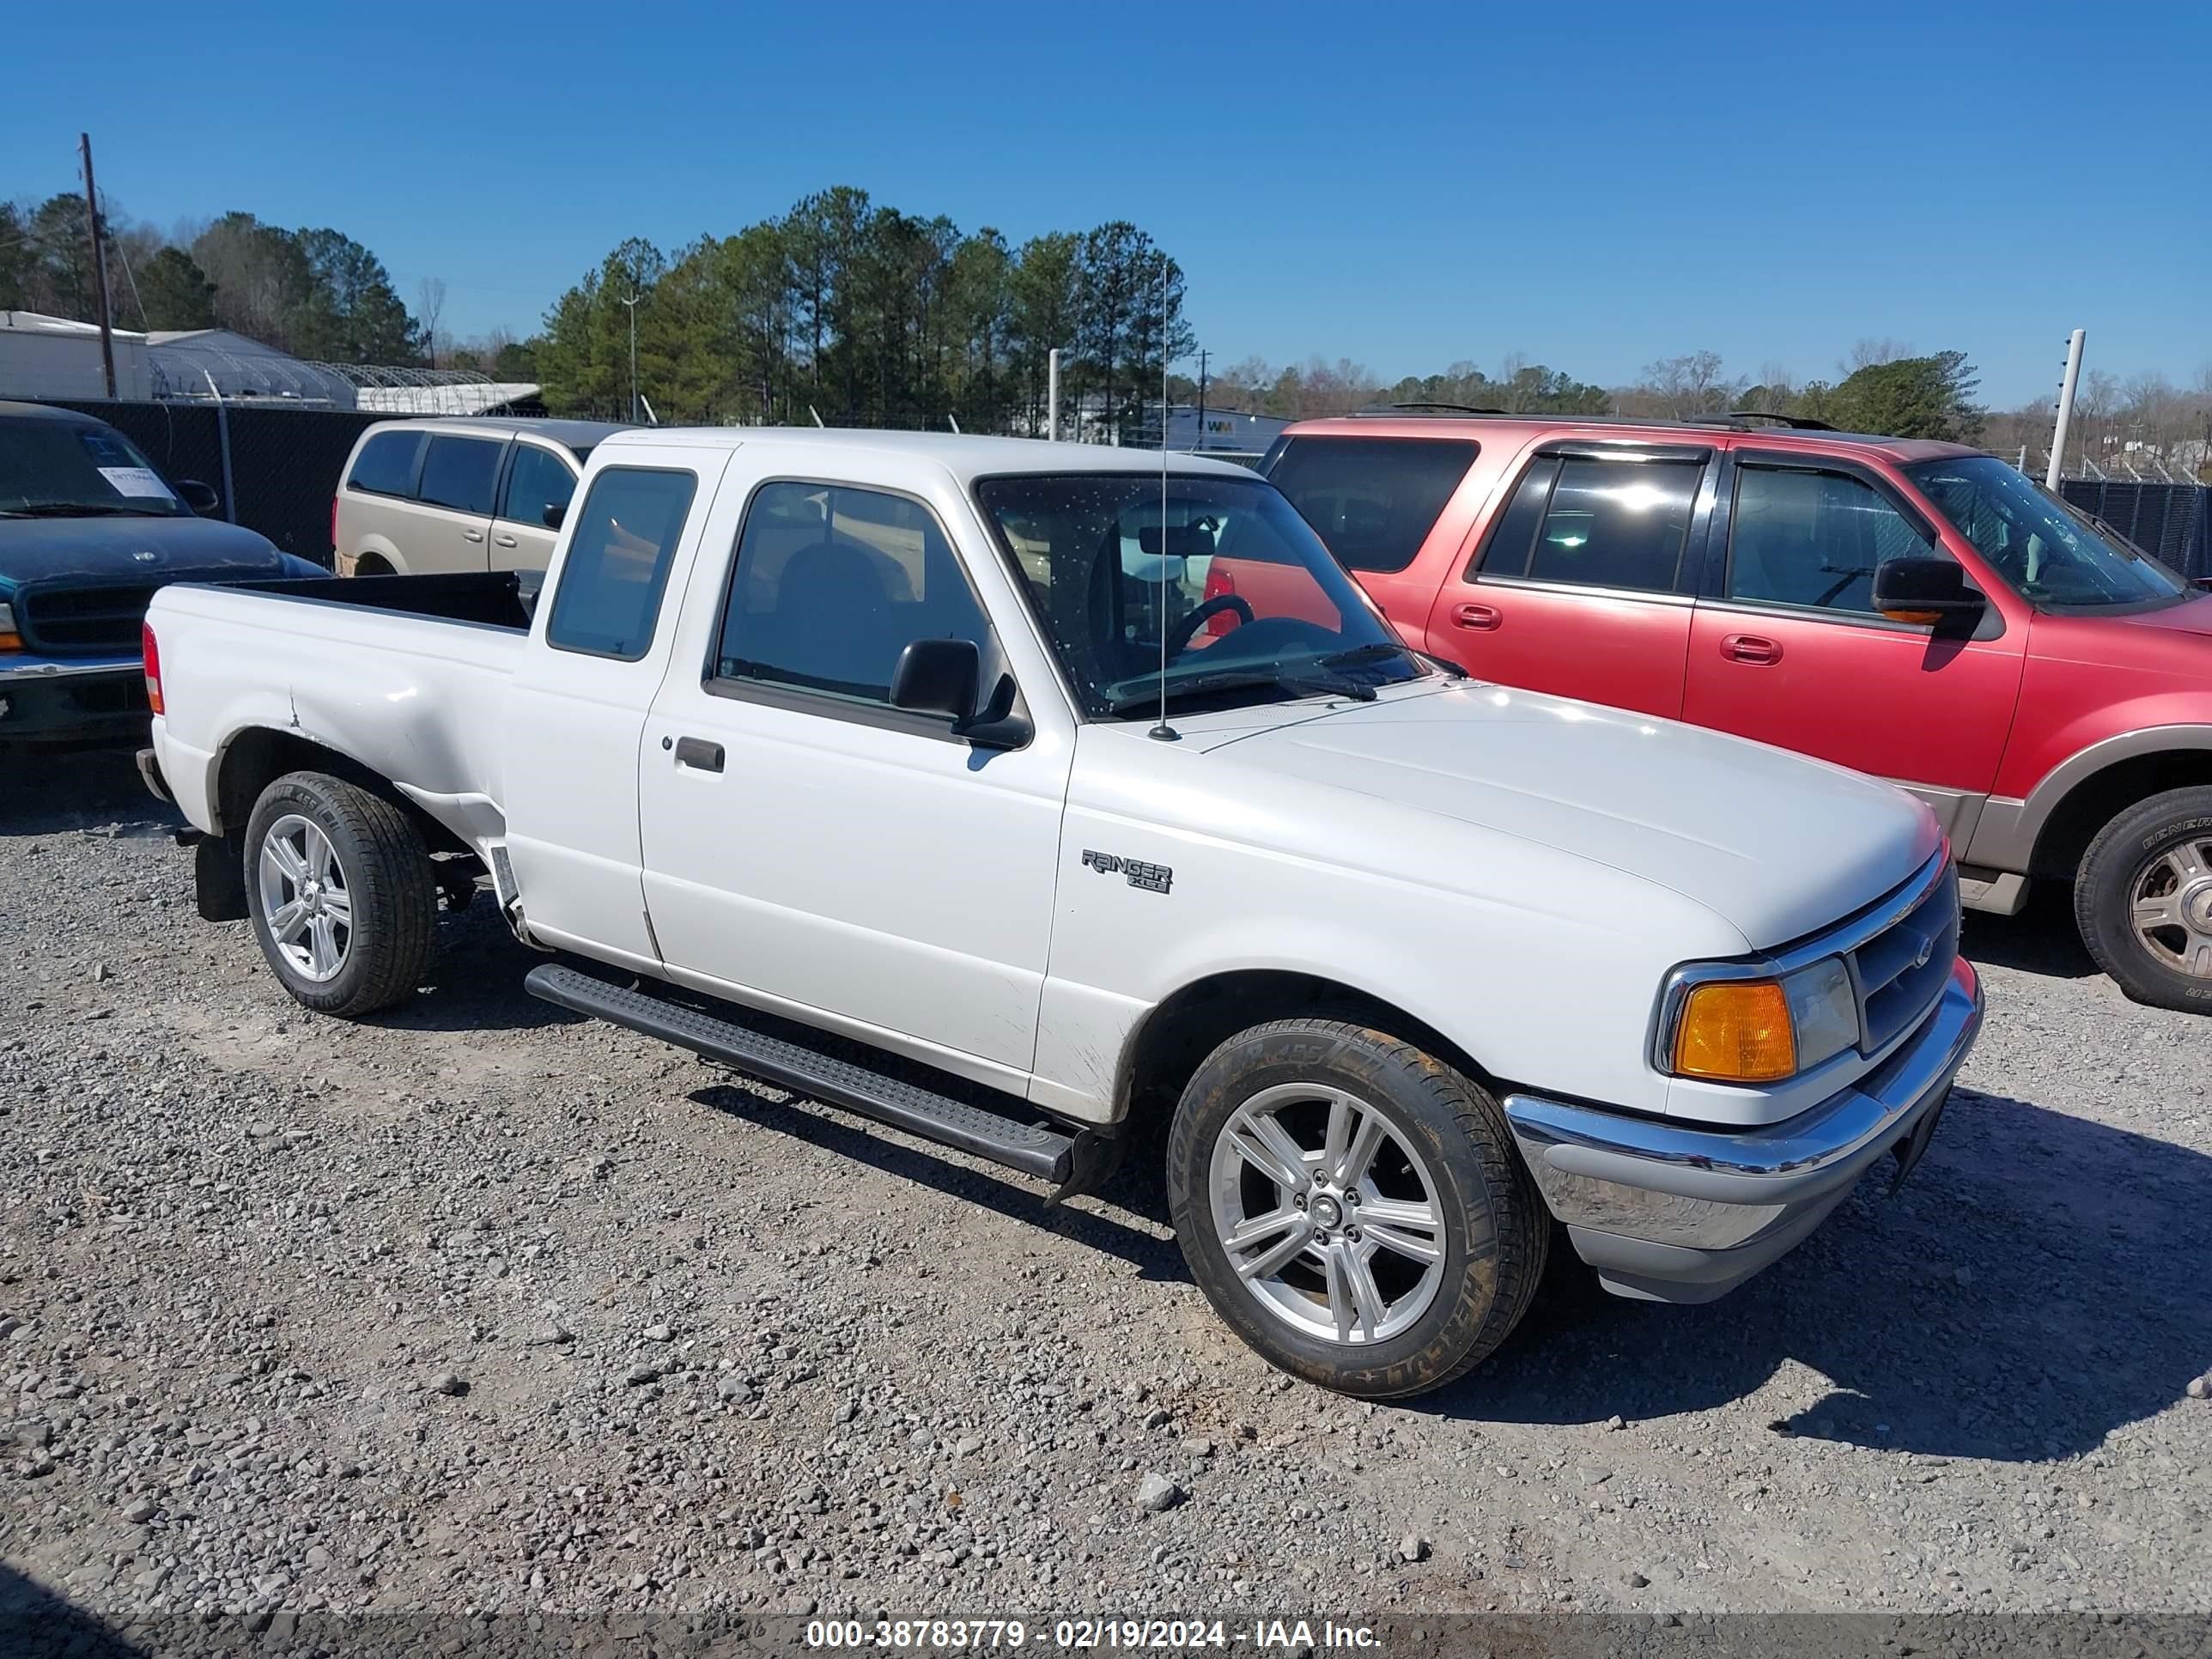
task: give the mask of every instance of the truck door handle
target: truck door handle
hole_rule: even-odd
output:
[[[494,538],[495,544],[504,548],[515,548],[518,544],[517,538],[511,535],[502,533]]]
[[[464,532],[465,539],[472,543],[482,543],[484,539],[484,532],[480,530],[471,529]]]
[[[1764,636],[1737,634],[1725,636],[1719,646],[1721,653],[1726,659],[1750,665],[1768,665],[1780,661],[1784,653],[1780,643]]]
[[[1495,630],[1502,624],[1502,613],[1495,607],[1486,604],[1465,603],[1456,606],[1452,613],[1455,625],[1465,629],[1480,631]]]
[[[674,750],[676,761],[681,766],[720,774],[724,769],[724,750],[721,744],[695,738],[684,737],[677,741]]]

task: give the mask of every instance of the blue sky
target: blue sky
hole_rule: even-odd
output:
[[[91,33],[69,8],[30,7],[11,21],[8,110],[0,129],[0,195],[40,197],[72,184],[77,131],[90,129],[103,191],[126,213],[164,225],[240,207],[288,226],[333,224],[379,252],[411,305],[421,277],[443,278],[449,330],[532,329],[550,299],[630,233],[669,246],[781,212],[809,190],[848,182],[899,208],[1024,236],[1126,216],[1151,230],[1185,267],[1191,320],[1217,362],[1347,356],[1389,377],[1522,352],[1594,381],[1622,382],[1654,357],[1710,348],[1746,374],[1773,362],[1820,377],[1862,337],[1967,351],[1993,404],[2015,405],[2054,387],[2067,329],[2088,328],[2090,367],[2191,380],[2212,359],[2210,7],[2196,1],[2147,13],[1949,0],[1893,6],[1268,4],[831,4],[218,6],[198,14],[110,0]]]

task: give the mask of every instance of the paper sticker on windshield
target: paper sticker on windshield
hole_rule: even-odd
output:
[[[143,497],[173,500],[172,493],[158,475],[149,468],[140,466],[102,466],[98,469],[101,475],[118,494],[127,497]]]

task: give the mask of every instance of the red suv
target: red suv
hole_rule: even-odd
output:
[[[1410,642],[1498,682],[1647,712],[1759,739],[1890,779],[1928,802],[1951,835],[1970,907],[2015,914],[2033,878],[2071,882],[2081,932],[2095,960],[2134,998],[2172,1008],[2212,1013],[2212,597],[1990,455],[1952,444],[1863,436],[1747,416],[1699,425],[1395,412],[1294,426],[1262,465]],[[1210,631],[1237,626],[1237,596],[1269,580],[1265,566],[1216,557],[1203,579]]]

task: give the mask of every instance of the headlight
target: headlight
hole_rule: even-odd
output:
[[[1858,1035],[1857,1007],[1848,971],[1840,957],[1826,957],[1782,978],[1713,980],[1693,984],[1681,1000],[1666,1049],[1674,1074],[1716,1081],[1747,1083],[1778,1081],[1812,1068],[1856,1045]]]
[[[24,647],[9,604],[0,601],[0,651],[21,651]]]

